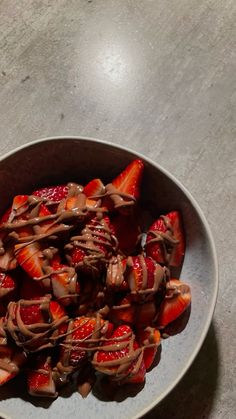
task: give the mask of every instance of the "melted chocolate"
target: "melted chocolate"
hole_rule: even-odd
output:
[[[173,233],[173,229],[171,225],[171,223],[168,217],[163,215],[159,216],[163,221],[165,225],[166,229],[166,232],[150,230],[149,229],[148,234],[154,237],[146,241],[146,248],[151,244],[158,243],[161,245],[164,262],[165,264],[169,264],[174,247],[180,242],[176,239]]]
[[[55,345],[55,341],[59,336],[58,330],[59,326],[67,321],[68,316],[64,316],[59,319],[53,320],[51,316],[50,307],[50,296],[46,296],[36,300],[20,300],[17,302],[9,302],[8,309],[4,324],[4,329],[8,331],[18,346],[23,348],[27,352],[36,352],[46,348],[49,348]],[[28,325],[24,323],[21,317],[21,307],[34,306],[34,305],[39,306],[42,316],[46,321]]]

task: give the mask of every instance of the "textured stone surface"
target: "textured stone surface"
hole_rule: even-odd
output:
[[[235,358],[236,338],[235,327],[236,309],[235,254],[236,142],[235,138],[236,76],[236,5],[235,0],[139,0],[59,0],[55,1],[35,0],[0,0],[0,124],[1,130],[0,153],[7,152],[16,146],[44,136],[67,134],[93,136],[128,146],[144,154],[171,171],[192,193],[199,203],[208,219],[216,241],[219,259],[220,275],[220,287],[218,301],[212,326],[200,354],[187,374],[174,391],[144,419],[165,418],[186,419],[191,418],[234,419],[236,410],[236,373]]]

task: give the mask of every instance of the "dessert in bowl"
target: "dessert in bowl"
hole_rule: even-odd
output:
[[[63,411],[63,417],[69,417],[75,408],[90,417],[98,416],[113,417],[139,417],[165,396],[182,376],[198,352],[208,329],[213,312],[217,289],[217,276],[214,245],[205,219],[197,205],[189,194],[173,177],[144,157],[120,147],[98,141],[78,138],[53,138],[38,141],[16,150],[3,158],[0,165],[1,177],[1,214],[10,207],[4,216],[1,232],[5,247],[13,248],[13,253],[6,264],[6,256],[2,255],[2,274],[19,269],[17,296],[11,299],[3,316],[3,338],[14,340],[9,359],[13,365],[26,370],[28,388],[31,395],[57,396],[59,384],[65,384],[73,373],[78,373],[79,391],[86,399],[73,392],[65,403],[63,393],[50,404],[49,410],[44,410],[44,402],[38,407],[24,401],[26,397],[13,392],[5,397],[0,409],[13,417],[18,410],[32,415],[36,408],[38,414],[55,416]],[[186,327],[179,328],[174,321],[184,311],[189,317]],[[152,365],[156,352],[161,356],[160,362],[145,375]],[[113,394],[108,394],[104,377],[108,378],[108,389],[113,388]],[[175,335],[168,339],[163,339],[169,326],[168,333]],[[64,185],[54,189],[44,189],[49,185]],[[190,286],[192,295],[191,314],[190,309]],[[23,271],[28,277],[19,279]],[[175,278],[179,273],[181,269],[181,280]],[[135,405],[131,399],[135,392]]]

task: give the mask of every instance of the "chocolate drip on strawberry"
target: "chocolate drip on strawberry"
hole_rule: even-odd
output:
[[[20,300],[17,302],[13,302],[9,303],[4,325],[4,329],[9,333],[14,340],[17,346],[22,347],[27,352],[36,352],[46,348],[49,348],[54,346],[59,336],[59,327],[67,321],[68,317],[58,303],[51,301],[50,295],[33,300]]]
[[[118,245],[116,237],[113,235],[109,225],[110,223],[108,216],[103,217],[102,213],[97,213],[96,217],[92,218],[90,222],[86,225],[79,234],[71,237],[71,242],[64,247],[68,252],[68,259],[70,264],[80,270],[87,272],[100,272],[105,267],[111,256],[116,250]]]

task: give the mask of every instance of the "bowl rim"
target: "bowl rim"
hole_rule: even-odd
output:
[[[198,343],[194,349],[185,366],[172,383],[151,403],[141,411],[130,419],[137,419],[150,411],[172,391],[181,380],[191,366],[198,354],[203,344],[209,329],[213,316],[216,304],[219,287],[219,275],[217,255],[216,248],[211,230],[204,214],[201,208],[195,199],[185,186],[171,173],[160,165],[148,157],[128,147],[107,141],[98,139],[93,137],[69,135],[61,135],[55,136],[45,137],[25,143],[0,156],[0,162],[20,151],[29,147],[45,142],[65,140],[76,140],[89,141],[99,143],[102,145],[107,145],[115,149],[132,153],[138,158],[142,159],[158,169],[161,172],[175,183],[187,197],[196,210],[203,224],[207,234],[212,254],[212,259],[215,273],[214,278],[215,279],[212,300],[209,309],[208,315]]]

